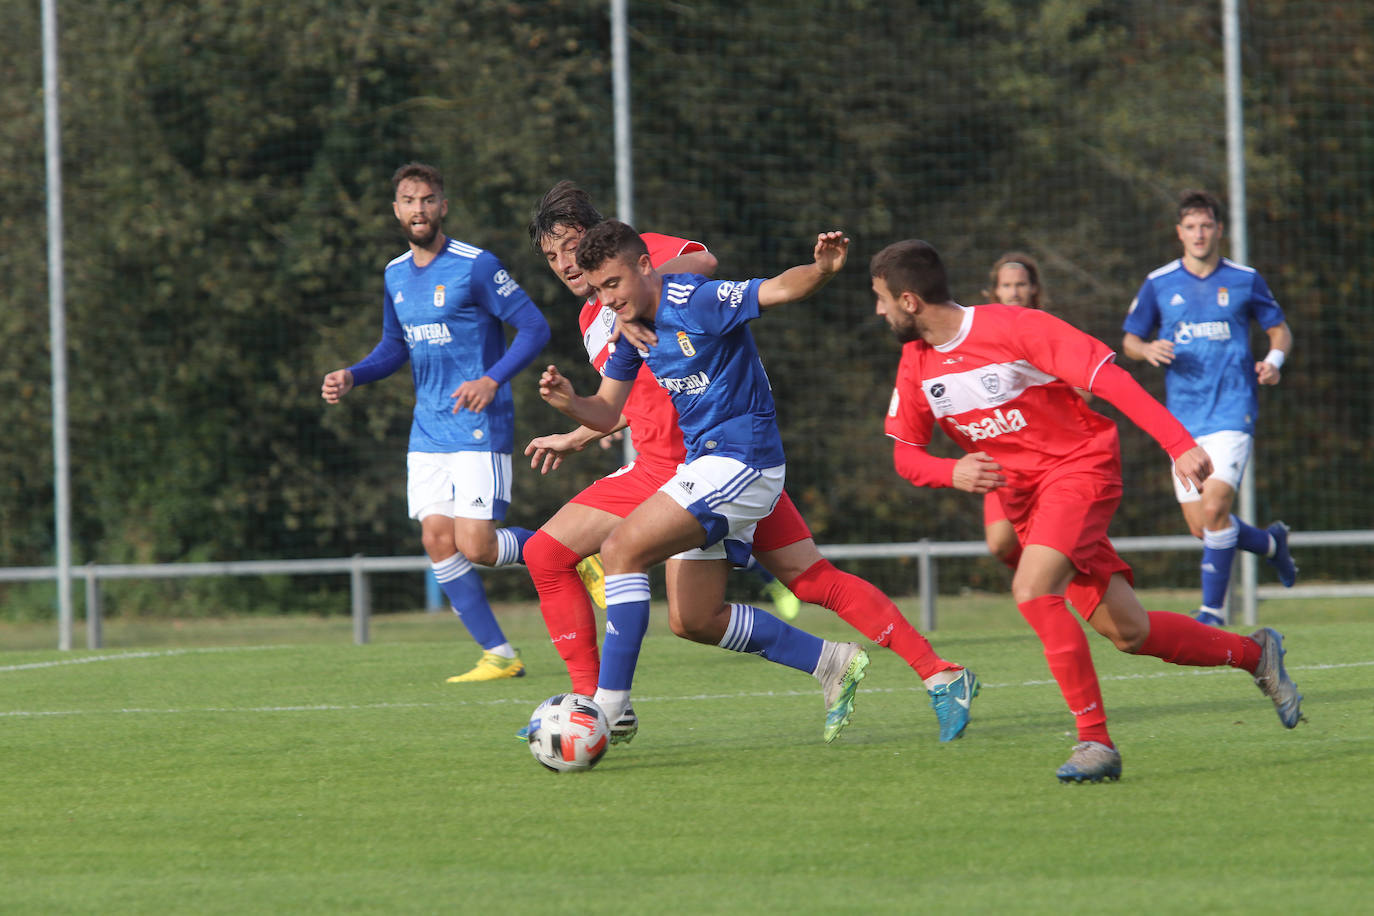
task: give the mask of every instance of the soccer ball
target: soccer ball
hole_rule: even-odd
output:
[[[554,695],[542,703],[534,710],[529,723],[528,746],[536,761],[551,771],[564,772],[589,769],[597,764],[609,745],[609,723],[604,713],[591,697],[574,693]]]

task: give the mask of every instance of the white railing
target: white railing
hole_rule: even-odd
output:
[[[368,643],[371,611],[369,576],[380,572],[429,572],[431,562],[424,556],[369,557],[357,555],[348,558],[158,564],[89,564],[72,567],[72,577],[85,579],[87,648],[100,648],[103,640],[100,584],[103,580],[204,577],[209,576],[322,575],[347,574],[350,578],[351,607],[354,643]],[[987,554],[984,541],[939,542],[925,540],[863,545],[823,545],[818,548],[828,560],[917,558],[918,562],[918,587],[921,606],[920,629],[928,632],[936,630],[937,560],[943,557],[979,557]],[[1299,585],[1288,590],[1276,585],[1258,587],[1258,598],[1374,597],[1374,581],[1364,582]],[[1289,543],[1296,548],[1374,546],[1374,529],[1292,533]],[[1115,538],[1112,543],[1120,553],[1197,550],[1199,541],[1187,535]],[[0,568],[0,581],[53,581],[58,577],[57,567]],[[59,645],[71,645],[70,633],[60,634]],[[1255,625],[1257,620],[1245,620],[1246,625]]]

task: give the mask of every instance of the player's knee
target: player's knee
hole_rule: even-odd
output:
[[[526,542],[523,549],[523,561],[532,576],[554,572],[575,567],[575,563],[566,562],[573,557],[571,552],[554,538],[541,529],[533,534]]]
[[[494,566],[498,558],[498,543],[493,531],[490,536],[469,536],[456,538],[457,549],[471,562],[479,565]]]

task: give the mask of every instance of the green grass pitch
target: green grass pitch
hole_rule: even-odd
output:
[[[1122,655],[1090,633],[1114,736],[1125,758],[1121,782],[1062,787],[1053,774],[1071,750],[1070,720],[1033,636],[1002,598],[942,604],[936,649],[976,669],[985,684],[965,738],[942,745],[920,682],[893,654],[876,648],[849,727],[832,746],[821,743],[823,707],[815,680],[786,668],[671,638],[657,607],[635,684],[641,734],[590,772],[557,776],[540,768],[513,734],[540,700],[566,689],[566,677],[535,613],[515,608],[503,618],[531,668],[528,678],[451,686],[443,678],[468,667],[478,654],[450,615],[378,618],[370,646],[351,646],[347,620],[264,620],[151,626],[110,624],[108,650],[13,649],[0,655],[0,911],[7,913],[919,913],[1240,913],[1362,911],[1374,891],[1374,636],[1367,604],[1265,603],[1260,612],[1287,635],[1289,669],[1304,695],[1308,722],[1289,732],[1243,671],[1186,669]],[[798,622],[822,636],[852,639],[852,631],[822,610],[807,607]],[[10,647],[25,637],[12,625],[0,634]]]

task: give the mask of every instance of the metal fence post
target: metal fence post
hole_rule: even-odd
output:
[[[350,573],[351,587],[352,615],[354,642],[358,645],[368,644],[369,640],[370,593],[368,580],[362,562],[363,554],[354,554],[352,560]]]
[[[98,578],[94,561],[86,563],[85,601],[86,623],[86,642],[89,649],[103,648],[103,612]]]
[[[921,618],[923,632],[933,632],[936,627],[936,596],[937,592],[936,567],[929,539],[924,537],[919,543],[918,566],[920,574],[919,586],[922,611]]]

